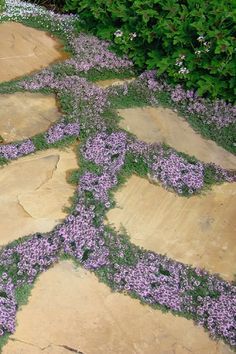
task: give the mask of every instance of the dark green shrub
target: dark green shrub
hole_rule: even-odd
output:
[[[214,98],[217,97],[232,101],[236,92],[235,84],[236,62],[235,46],[236,42],[236,0],[227,0],[105,0],[67,0],[65,10],[77,12],[81,18],[80,28],[85,29],[105,39],[112,40],[117,50],[128,55],[140,69],[158,69],[158,75],[166,74],[171,83],[182,83],[188,88],[197,89],[200,95],[206,95]]]
[[[36,4],[42,6],[46,7],[47,9],[61,12],[65,4],[65,0],[24,0],[24,1]]]
[[[4,9],[5,4],[5,0],[0,0],[0,11],[1,13]]]

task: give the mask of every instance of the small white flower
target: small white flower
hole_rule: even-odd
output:
[[[202,44],[205,46],[209,46],[209,42],[206,41]]]
[[[189,73],[189,70],[185,67],[184,67],[180,68],[180,70],[178,72],[179,74],[183,74],[184,75]]]
[[[177,66],[182,66],[183,64],[183,62],[178,60],[177,60],[175,64]]]
[[[201,51],[199,50],[195,50],[195,54],[198,55],[202,54],[201,53]]]
[[[121,30],[118,30],[113,34],[117,37],[122,37],[123,33]]]
[[[184,60],[186,56],[183,54],[180,56],[181,61],[182,60]]]
[[[203,42],[204,40],[204,35],[203,37],[202,35],[197,38],[197,39],[199,42]]]
[[[132,40],[137,37],[137,35],[134,31],[134,33],[130,33],[129,36],[130,40]]]

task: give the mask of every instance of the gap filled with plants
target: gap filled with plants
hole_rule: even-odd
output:
[[[5,164],[12,160],[49,147],[61,147],[75,142],[79,139],[78,157],[80,168],[70,176],[70,181],[78,186],[67,218],[51,232],[45,234],[37,233],[18,240],[4,247],[0,253],[0,332],[2,345],[6,340],[8,335],[15,330],[17,309],[26,299],[34,282],[40,274],[62,258],[66,257],[71,258],[84,267],[94,272],[99,278],[113,289],[130,295],[153,307],[179,315],[193,320],[207,329],[213,338],[221,338],[232,347],[236,347],[236,286],[202,269],[192,267],[133,245],[125,234],[120,234],[104,223],[107,211],[115,205],[113,193],[130,176],[135,173],[143,177],[148,177],[183,197],[199,193],[215,184],[236,181],[236,174],[213,164],[205,164],[195,158],[178,152],[163,144],[146,144],[118,128],[119,118],[114,109],[123,105],[135,104],[135,100],[141,104],[155,105],[166,90],[173,102],[179,102],[178,97],[184,97],[181,101],[203,120],[215,125],[217,129],[223,129],[232,123],[226,114],[224,118],[197,111],[196,105],[201,104],[198,100],[190,101],[196,96],[188,92],[188,96],[178,87],[174,90],[157,81],[152,72],[145,72],[134,82],[119,88],[101,89],[89,80],[93,77],[99,78],[110,77],[132,77],[134,73],[133,64],[127,57],[120,58],[109,50],[109,43],[87,34],[76,32],[78,18],[73,15],[59,15],[34,5],[11,0],[6,3],[6,11],[0,15],[0,21],[16,21],[48,31],[62,38],[73,56],[64,62],[53,66],[34,75],[0,85],[0,93],[23,91],[55,93],[60,103],[62,114],[61,120],[55,124],[46,132],[23,141],[0,145],[0,163]]]

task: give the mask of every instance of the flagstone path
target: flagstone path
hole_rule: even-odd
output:
[[[236,169],[236,156],[235,156],[216,144],[214,141],[205,139],[194,131],[185,119],[179,116],[173,111],[169,109],[160,107],[160,108],[147,107],[145,108],[136,108],[122,109],[118,110],[119,115],[124,118],[120,121],[120,126],[124,129],[136,135],[140,139],[149,143],[160,142],[166,143],[179,151],[184,152],[205,162],[213,162],[227,169]]]
[[[17,329],[3,349],[3,354],[65,354],[71,352],[89,354],[190,354],[228,354],[232,352],[227,345],[211,340],[208,334],[188,320],[168,314],[164,314],[122,294],[112,293],[108,287],[98,282],[94,274],[80,268],[76,269],[70,262],[63,261],[41,275],[32,292],[29,302],[17,315]],[[131,226],[130,233],[133,241],[158,252],[173,252],[174,258],[180,257],[182,252],[186,254],[185,262],[192,263],[199,260],[213,271],[220,271],[227,278],[231,278],[233,245],[232,240],[233,218],[232,199],[235,194],[235,188],[227,184],[204,196],[187,199],[178,197],[163,189],[137,177],[132,177],[128,182],[127,186],[117,193],[118,202],[123,205],[126,215],[120,215],[118,208],[108,214],[109,220],[119,225],[121,221],[129,230],[129,217]],[[75,154],[72,148],[65,151],[52,149],[27,156],[0,168],[0,225],[1,245],[33,232],[43,232],[51,230],[65,215],[61,207],[69,204],[68,199],[74,192],[74,188],[66,183],[66,172],[77,167]],[[13,79],[44,67],[56,60],[65,58],[66,54],[62,52],[58,41],[49,37],[46,33],[15,23],[0,24],[0,82]],[[57,117],[54,97],[26,94],[0,96],[1,106],[0,117],[5,117],[0,126],[0,133],[7,142],[46,129],[42,124],[50,125]],[[181,122],[177,127],[173,122],[173,134],[183,138]],[[203,139],[197,141],[198,147],[207,155],[207,147]],[[220,161],[234,167],[234,161],[221,155]],[[216,154],[208,152],[210,161],[218,155],[218,150],[214,150]],[[162,238],[162,243],[156,239],[157,229]],[[185,146],[192,145],[191,139],[185,141]],[[208,256],[203,253],[209,252],[209,263],[205,262]],[[11,112],[11,119],[3,115]],[[143,126],[143,130],[150,130],[150,126]],[[32,103],[26,111],[27,101]],[[199,259],[192,247],[199,252]],[[11,122],[6,126],[5,121]],[[182,242],[179,235],[183,235]],[[215,232],[215,244],[213,238]]]
[[[68,55],[62,50],[62,46],[60,42],[45,32],[34,29],[15,22],[7,22],[0,25],[0,82],[8,81],[30,73],[43,68],[56,61],[68,58]]]
[[[165,314],[142,305],[136,300],[122,294],[112,293],[108,287],[98,281],[95,275],[81,268],[75,269],[71,262],[62,262],[41,275],[33,290],[28,304],[17,315],[18,325],[16,331],[3,350],[3,354],[37,354],[41,353],[54,354],[65,354],[82,352],[84,354],[187,354],[228,354],[233,353],[226,345],[212,341],[202,328],[194,326],[192,322],[180,317],[176,317],[170,314]]]
[[[19,93],[0,95],[0,135],[6,143],[18,140],[23,140],[36,134],[46,131],[52,123],[58,120],[60,116],[60,112],[58,111],[56,99],[55,99],[54,95],[45,95],[37,93],[31,93],[27,92]]]

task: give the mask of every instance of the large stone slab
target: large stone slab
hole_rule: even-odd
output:
[[[38,354],[42,353],[59,354],[73,353],[96,354],[177,354],[231,354],[231,350],[221,342],[213,342],[205,331],[201,328],[194,326],[192,322],[185,319],[168,314],[164,314],[147,306],[143,306],[136,300],[122,294],[113,293],[103,284],[98,282],[94,275],[80,268],[76,270],[70,262],[63,262],[41,275],[33,290],[28,304],[19,311],[17,317],[18,325],[16,330],[3,350],[3,354]]]
[[[179,116],[173,111],[169,109],[160,107],[159,108],[148,107],[144,108],[136,108],[122,109],[118,110],[119,115],[124,118],[120,123],[120,126],[124,129],[129,131],[134,134],[140,139],[149,143],[158,142],[163,142],[168,144],[179,151],[192,155],[204,162],[213,162],[227,169],[236,169],[236,156],[230,153],[219,146],[213,141],[204,139],[201,135],[196,133],[191,127],[185,119]]]
[[[6,142],[11,142],[17,140],[22,140],[47,130],[52,123],[59,119],[60,113],[57,107],[57,103],[54,95],[46,95],[35,93],[23,92],[25,93],[6,94],[0,95],[0,135],[4,140]]]
[[[146,180],[133,175],[124,187],[115,193],[115,198],[117,202],[117,207],[108,212],[108,221],[118,228],[122,224],[130,235],[132,242],[147,249],[162,254],[166,254],[173,259],[196,266],[203,267],[212,272],[219,273],[227,280],[232,280],[236,272],[236,266],[235,262],[236,254],[236,245],[235,241],[236,229],[236,205],[235,201],[236,193],[236,184],[227,184],[216,186],[212,190],[201,196],[193,196],[190,198],[180,197],[175,194],[170,192],[159,186],[150,183]]]
[[[45,32],[34,29],[15,22],[8,22],[0,24],[0,82],[8,81],[41,69],[58,60],[66,59],[68,55],[62,51],[62,46],[60,42]]]
[[[70,149],[63,151],[52,149],[41,152],[20,159],[12,162],[11,164],[0,169],[0,245],[4,245],[20,237],[36,232],[48,232],[67,215],[62,209],[65,205],[70,206],[68,198],[74,194],[74,188],[66,182],[66,175],[67,171],[77,168],[77,163],[75,153]]]

